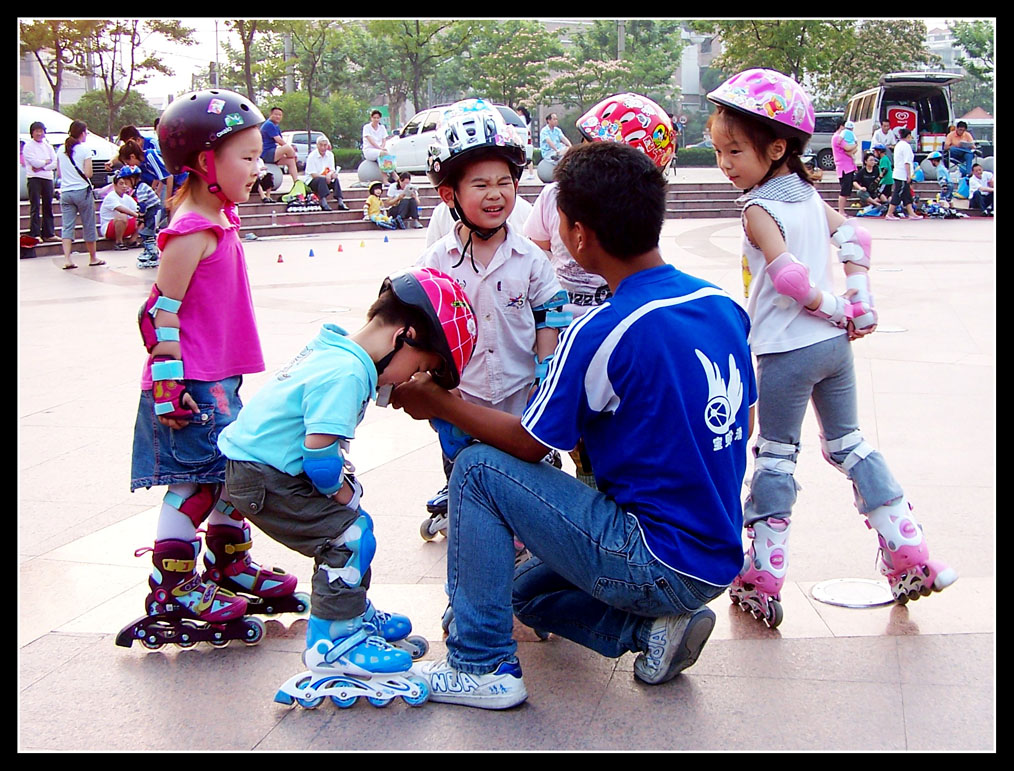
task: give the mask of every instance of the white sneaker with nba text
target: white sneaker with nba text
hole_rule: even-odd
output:
[[[419,662],[412,666],[411,673],[424,678],[430,689],[429,701],[461,705],[485,709],[506,709],[517,705],[527,700],[527,693],[522,677],[520,663],[502,662],[493,673],[473,674],[456,670],[444,660]]]

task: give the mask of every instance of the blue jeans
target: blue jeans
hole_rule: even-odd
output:
[[[681,574],[655,559],[644,544],[637,521],[609,498],[546,463],[527,463],[486,445],[474,445],[457,456],[449,484],[448,591],[455,618],[447,643],[449,663],[459,670],[475,674],[491,673],[501,661],[515,660],[516,644],[512,638],[513,613],[525,624],[561,635],[609,657],[647,649],[648,628],[656,617],[695,611],[726,589]],[[514,570],[514,534],[535,556]]]
[[[952,147],[948,150],[950,159],[958,161],[961,165],[961,174],[966,177],[971,175],[975,156],[974,151],[970,149]]]

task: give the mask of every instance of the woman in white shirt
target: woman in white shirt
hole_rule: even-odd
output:
[[[377,161],[381,154],[386,153],[387,131],[381,122],[382,113],[375,109],[371,113],[369,122],[363,126],[362,139],[363,156],[368,160]]]
[[[86,147],[87,125],[82,121],[72,121],[64,147],[56,154],[61,183],[62,246],[65,259],[64,269],[71,269],[79,267],[71,260],[71,247],[74,235],[75,221],[80,214],[84,241],[90,257],[89,266],[104,266],[106,261],[96,259],[96,222],[95,201],[90,179],[92,172],[92,151]]]
[[[56,153],[51,144],[45,140],[46,129],[43,123],[36,121],[31,124],[30,129],[31,140],[25,143],[22,152],[25,167],[30,205],[30,235],[37,239],[41,238],[47,241],[56,240],[52,205],[54,189],[54,171],[57,167]]]

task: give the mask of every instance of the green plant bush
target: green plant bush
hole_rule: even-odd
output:
[[[680,150],[678,154],[677,167],[701,167],[716,166],[716,161],[714,149],[700,147],[698,148],[684,148]]]

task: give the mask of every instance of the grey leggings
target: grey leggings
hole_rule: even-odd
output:
[[[757,410],[759,434],[754,451],[756,458],[750,493],[745,506],[744,519],[747,524],[772,516],[788,518],[796,499],[797,484],[792,476],[799,449],[801,428],[808,402],[812,400],[820,428],[824,456],[830,463],[844,472],[853,483],[856,505],[863,514],[901,497],[904,492],[892,475],[882,455],[867,444],[859,432],[854,367],[851,345],[845,333],[831,339],[789,352],[758,355],[757,360],[758,399]]]

